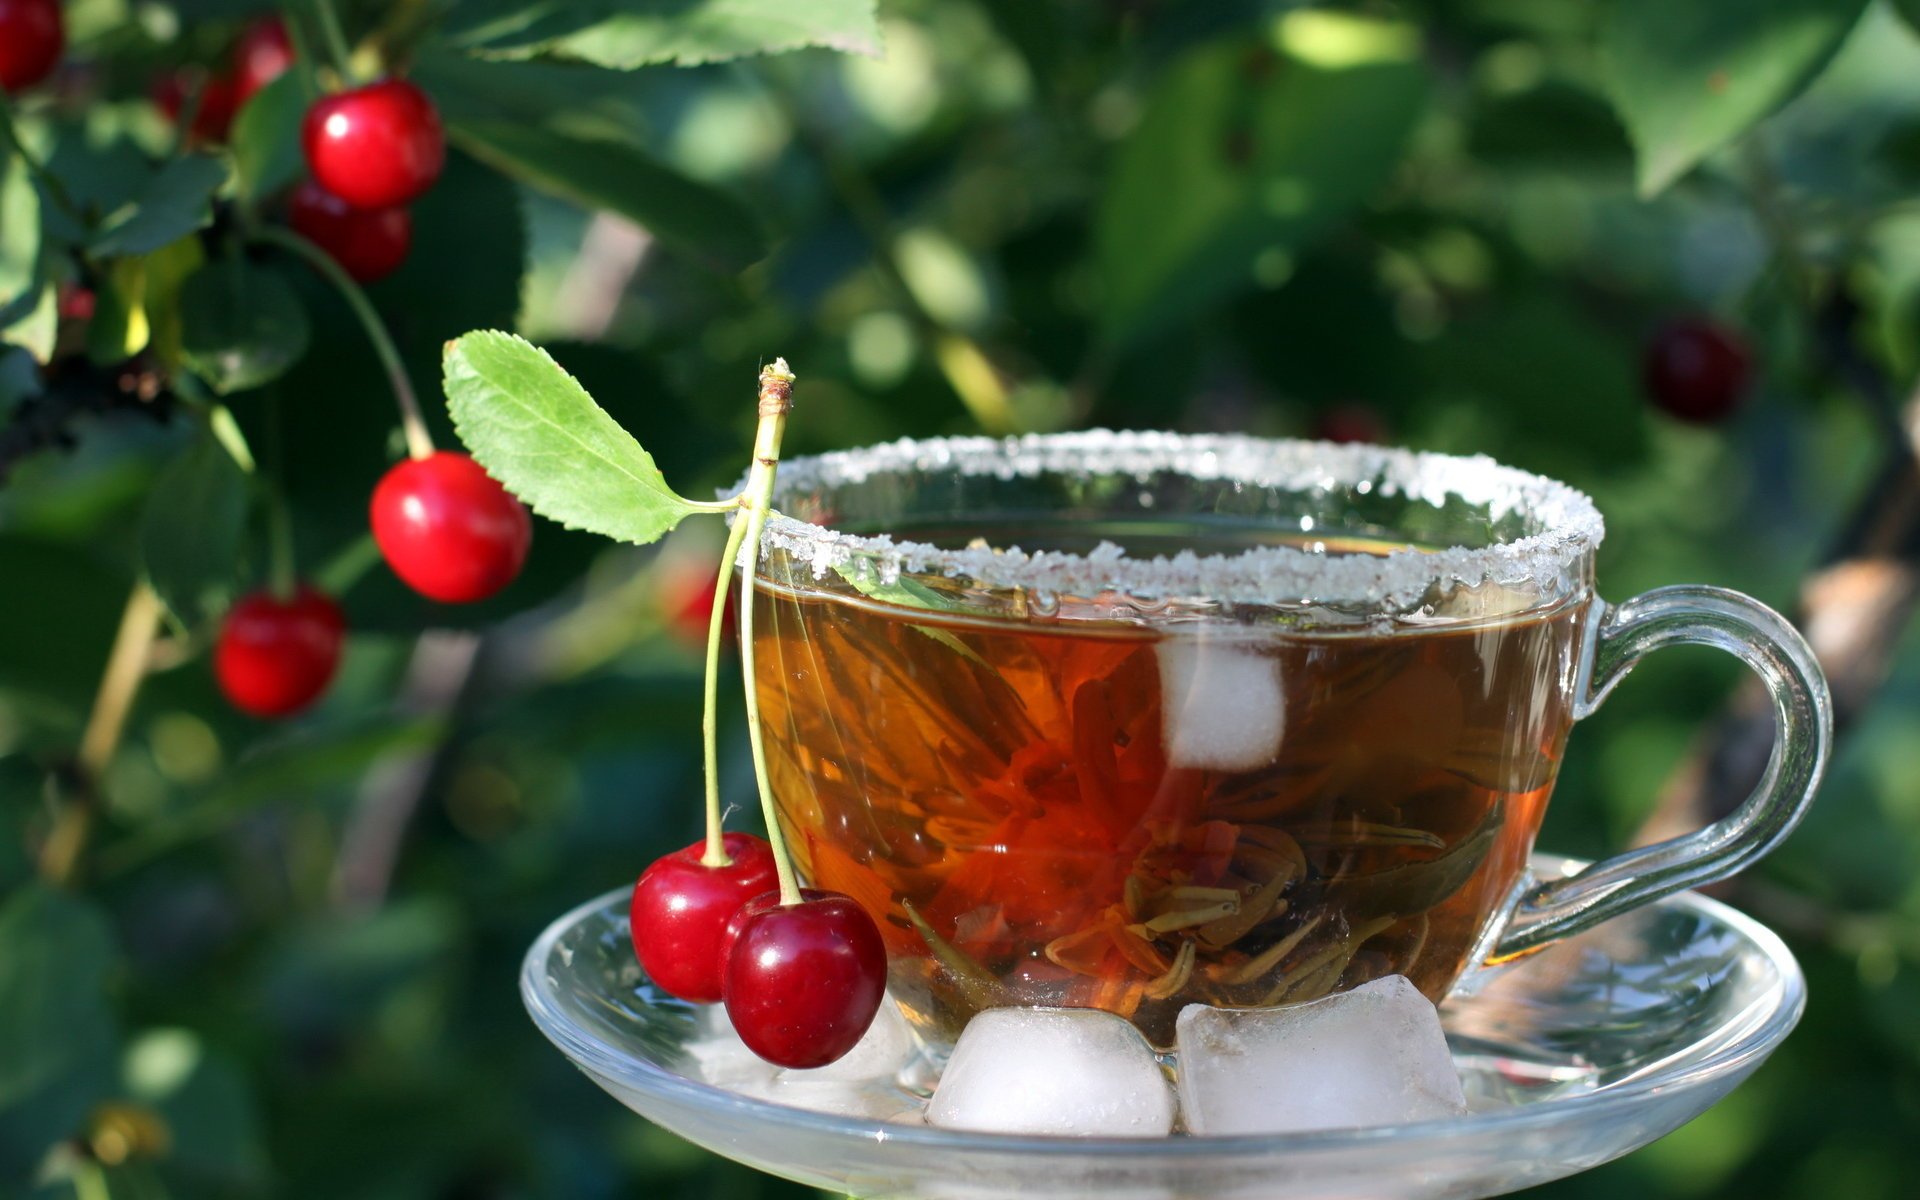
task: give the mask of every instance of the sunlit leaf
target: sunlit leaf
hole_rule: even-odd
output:
[[[618,0],[586,5],[568,0],[509,0],[466,6],[467,12],[454,15],[453,39],[477,53],[503,57],[553,55],[620,69],[659,63],[691,65],[812,47],[875,55],[881,51],[875,0]]]
[[[1638,184],[1643,196],[1660,192],[1710,153],[1726,145],[1798,94],[1832,57],[1863,11],[1867,0],[1754,0],[1736,5],[1675,3],[1670,0],[1615,0],[1606,10],[1601,43],[1609,90],[1636,147]]]
[[[308,100],[297,72],[289,70],[252,96],[240,110],[234,122],[231,143],[240,195],[257,201],[296,180],[304,170],[300,131]]]
[[[579,384],[542,350],[510,334],[489,331],[470,334],[449,345],[444,362],[446,395],[456,428],[476,460],[535,511],[560,524],[635,543],[651,543],[698,509],[670,488],[648,452],[597,405]]]

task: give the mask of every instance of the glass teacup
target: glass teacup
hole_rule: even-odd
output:
[[[1595,596],[1592,558],[1603,524],[1589,498],[1562,484],[1479,459],[1251,437],[1092,433],[904,443],[784,463],[757,586],[758,686],[777,806],[803,872],[812,883],[851,894],[874,914],[888,943],[891,992],[929,1043],[949,1046],[973,1011],[999,1004],[1091,1006],[1123,1014],[1162,1047],[1183,1004],[1258,1006],[1304,1001],[1397,972],[1437,1001],[1472,964],[1518,956],[1665,894],[1729,875],[1768,850],[1794,826],[1813,796],[1831,736],[1827,689],[1807,645],[1781,617],[1746,596],[1708,587],[1663,588],[1614,607]],[[1649,649],[1680,642],[1718,645],[1754,667],[1771,692],[1780,733],[1762,786],[1726,821],[1548,883],[1526,870],[1568,732]]]

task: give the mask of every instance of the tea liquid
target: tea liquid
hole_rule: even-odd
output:
[[[930,1039],[949,1045],[973,1010],[1005,1003],[1099,1007],[1125,1015],[1163,1047],[1182,1004],[1264,1005],[1309,999],[1396,972],[1437,1000],[1464,968],[1484,921],[1517,883],[1542,816],[1571,718],[1566,708],[1579,606],[1503,623],[1397,632],[1196,633],[1143,624],[971,620],[809,592],[801,565],[793,588],[761,586],[755,611],[760,691],[774,791],[802,873],[816,885],[852,894],[878,918],[890,952],[891,990]]]

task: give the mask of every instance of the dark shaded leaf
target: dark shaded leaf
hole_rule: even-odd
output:
[[[93,254],[107,256],[148,253],[211,224],[213,196],[227,181],[228,169],[221,160],[203,155],[190,155],[170,161],[142,190],[132,202],[110,217],[91,245]]]
[[[182,357],[217,393],[226,394],[262,386],[283,374],[307,349],[309,329],[304,307],[285,281],[275,272],[236,256],[205,266],[188,278],[180,291]]]
[[[296,71],[288,71],[251,97],[235,119],[231,139],[237,184],[242,197],[257,201],[295,181],[304,171],[300,132],[307,104],[305,91]]]
[[[234,593],[242,557],[240,552],[248,504],[248,476],[209,428],[165,469],[154,484],[141,524],[140,551],[145,577],[176,620],[189,629],[225,610]]]

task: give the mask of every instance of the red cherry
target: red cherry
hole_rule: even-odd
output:
[[[237,100],[240,106],[291,67],[295,59],[295,49],[281,19],[277,15],[258,19],[249,24],[236,43],[233,54],[233,66]]]
[[[193,71],[181,70],[165,75],[155,82],[151,92],[154,101],[171,121],[177,122],[198,82],[199,101],[189,133],[195,139],[207,142],[226,142],[238,105],[234,83],[224,76],[212,75],[196,82]]]
[[[631,934],[637,958],[651,980],[668,993],[688,1001],[711,1003],[722,999],[724,970],[723,937],[729,921],[742,905],[778,886],[773,854],[767,842],[749,833],[731,832],[723,835],[731,866],[709,867],[700,862],[705,850],[704,840],[656,860],[638,879],[630,901]]]
[[[745,904],[729,922],[723,943],[727,959],[724,992],[726,1011],[742,1041],[760,1057],[785,1068],[808,1069],[826,1065],[845,1055],[864,1036],[885,996],[887,956],[874,919],[849,896],[808,889],[799,904],[782,906],[777,893],[768,893]]]
[[[58,289],[57,300],[59,317],[65,320],[80,322],[89,321],[95,313],[97,302],[96,294],[90,289],[77,283],[63,282]]]
[[[353,207],[311,181],[304,182],[290,195],[287,220],[295,231],[321,247],[357,281],[368,284],[389,275],[404,261],[411,243],[412,225],[409,211],[401,207],[365,209]]]
[[[531,538],[531,520],[525,507],[466,454],[441,450],[425,458],[402,461],[387,472],[373,494],[370,513],[373,536],[387,562],[401,579],[424,596],[445,603],[466,603],[490,597],[511,582],[524,564]]]
[[[358,208],[385,208],[403,204],[425,192],[442,173],[445,148],[441,120],[429,95],[408,81],[390,79],[320,98],[311,106],[304,120],[302,135],[305,156],[314,179],[326,190]]]
[[[1744,399],[1753,372],[1750,351],[1739,333],[1711,320],[1699,317],[1678,319],[1661,329],[1647,345],[1642,365],[1643,383],[1652,401],[1670,415],[1689,422],[1707,424],[1720,421],[1735,411]]]
[[[58,63],[64,48],[64,25],[59,0],[0,0],[0,89],[12,93],[31,87],[46,78]]]
[[[718,581],[717,575],[710,570],[701,569],[695,578],[671,581],[663,598],[668,625],[675,635],[690,645],[702,647],[706,645]],[[731,589],[722,620],[723,646],[732,642],[736,628],[736,607]]]
[[[1378,414],[1369,406],[1357,403],[1339,405],[1320,414],[1315,421],[1312,435],[1315,439],[1344,444],[1363,443],[1378,444],[1385,443],[1389,436],[1385,425]]]
[[[214,651],[214,670],[221,690],[235,707],[258,717],[285,717],[310,705],[326,688],[338,666],[345,632],[345,620],[339,606],[326,595],[304,584],[292,597],[284,600],[267,591],[254,591],[237,602],[223,620]]]

